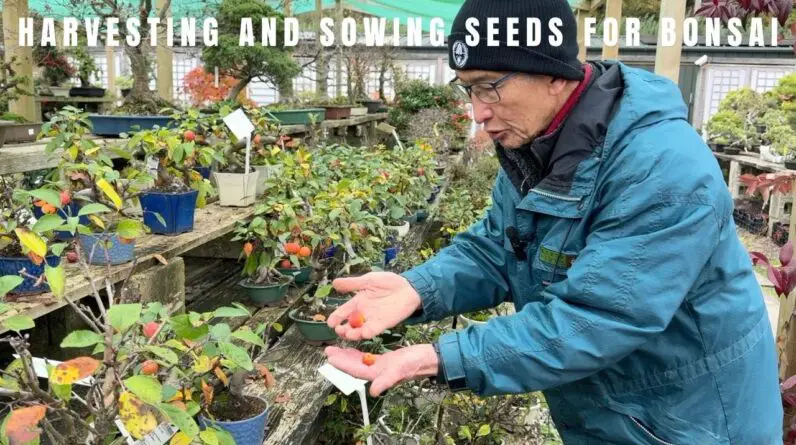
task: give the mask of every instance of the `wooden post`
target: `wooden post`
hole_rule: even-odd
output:
[[[740,181],[739,179],[741,174],[740,163],[734,160],[730,161],[730,165],[728,183],[728,187],[732,197],[734,200],[738,197],[740,189]]]
[[[685,15],[686,2],[682,0],[662,0],[659,19],[662,21],[664,17],[674,19],[675,25],[675,41],[673,46],[664,46],[662,39],[663,32],[662,27],[659,27],[658,40],[656,51],[655,73],[668,78],[677,84],[679,81],[679,73],[680,69],[683,37],[683,27]]]
[[[27,90],[33,92],[33,47],[19,45],[19,17],[28,17],[28,0],[5,0],[3,8],[3,22],[5,57],[5,61],[9,62],[12,58],[16,58],[13,66],[17,75],[27,77],[28,81],[23,87]],[[33,96],[20,96],[18,99],[9,103],[9,111],[19,115],[32,122],[41,122],[41,116],[36,114],[36,104]]]
[[[582,62],[586,62],[587,50],[585,38],[585,20],[589,15],[589,0],[583,0],[580,4],[576,6],[577,34],[577,39],[579,50],[578,59]]]
[[[315,20],[316,32],[316,50],[319,54],[318,58],[315,63],[316,85],[316,93],[322,98],[328,98],[328,59],[326,58],[325,49],[321,43],[320,38],[320,22],[323,17],[323,5],[322,0],[315,0],[315,10],[316,16]]]
[[[166,35],[166,26],[160,26],[163,33],[158,39],[158,44],[156,49],[157,71],[156,83],[157,87],[158,95],[166,101],[173,101],[173,50],[167,46]],[[156,7],[158,11],[162,10],[166,4],[166,0],[157,0]],[[170,11],[166,16],[167,17],[171,15]]]
[[[342,58],[343,57],[342,50],[342,45],[340,41],[342,37],[342,30],[343,8],[341,0],[335,0],[336,14],[336,25],[337,29],[336,44],[336,83],[335,96],[340,96],[342,87],[342,65],[343,67]]]
[[[110,93],[115,96],[117,94],[116,87],[116,75],[115,52],[114,48],[106,45],[106,53],[107,73],[106,71],[107,79],[107,88]]]
[[[605,17],[615,19],[617,24],[617,33],[618,35],[621,28],[622,8],[622,0],[607,0],[605,8]],[[617,41],[616,45],[604,45],[602,52],[602,60],[619,60],[619,43],[621,40],[621,36]]]

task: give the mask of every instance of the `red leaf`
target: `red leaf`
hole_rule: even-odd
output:
[[[768,266],[770,263],[766,255],[760,252],[750,252],[750,256],[754,265],[763,264]]]
[[[793,252],[793,247],[792,242],[790,239],[780,250],[779,254],[779,258],[782,266],[787,266],[790,262],[792,258]]]
[[[39,438],[41,431],[38,427],[38,423],[44,418],[47,408],[43,405],[36,405],[25,408],[17,409],[12,411],[8,420],[5,433],[9,440],[9,445],[20,445],[29,443]]]
[[[796,268],[787,268],[782,271],[783,281],[784,281],[783,290],[785,296],[790,295],[796,286]]]
[[[768,277],[774,286],[776,291],[778,295],[782,296],[782,288],[780,271],[776,268],[772,267],[768,267]]]

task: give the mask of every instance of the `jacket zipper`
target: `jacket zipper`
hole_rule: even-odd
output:
[[[635,418],[631,416],[627,416],[635,423],[635,425],[639,428],[648,436],[652,439],[657,443],[664,445],[675,445],[668,442],[661,439],[656,436],[644,426]]]
[[[536,188],[530,189],[530,191],[546,197],[551,198],[558,199],[571,202],[576,202],[581,201],[582,197],[572,197],[570,196],[557,194],[545,191]]]

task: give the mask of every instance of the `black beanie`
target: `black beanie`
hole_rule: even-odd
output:
[[[584,76],[582,64],[578,59],[577,24],[574,14],[566,0],[465,0],[454,21],[448,43],[449,66],[455,70],[479,70],[521,72],[547,75],[574,80],[582,80]],[[528,46],[528,18],[537,18],[540,38],[538,44]],[[471,34],[466,27],[466,22],[471,17],[477,19],[476,29],[479,39],[475,46],[469,46],[466,39]],[[497,33],[493,38],[499,46],[488,46],[488,17],[497,19]],[[517,18],[513,40],[518,42],[518,46],[508,46],[508,27],[507,18]],[[551,45],[550,38],[558,39],[559,46]],[[557,17],[560,21],[551,25],[550,20]],[[561,33],[559,38],[551,27],[555,27]]]

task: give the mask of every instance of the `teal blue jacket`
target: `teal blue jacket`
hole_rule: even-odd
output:
[[[438,343],[446,380],[456,382],[482,396],[543,391],[557,427],[566,444],[782,444],[783,411],[780,398],[775,345],[764,301],[747,252],[738,239],[732,215],[734,206],[716,159],[687,120],[687,111],[677,86],[667,79],[617,63],[594,64],[595,78],[558,131],[531,144],[529,165],[542,166],[540,180],[528,179],[529,170],[499,147],[502,165],[493,190],[493,204],[484,218],[425,263],[403,274],[421,295],[424,307],[409,323],[430,321],[513,301],[517,313],[442,335]]]

